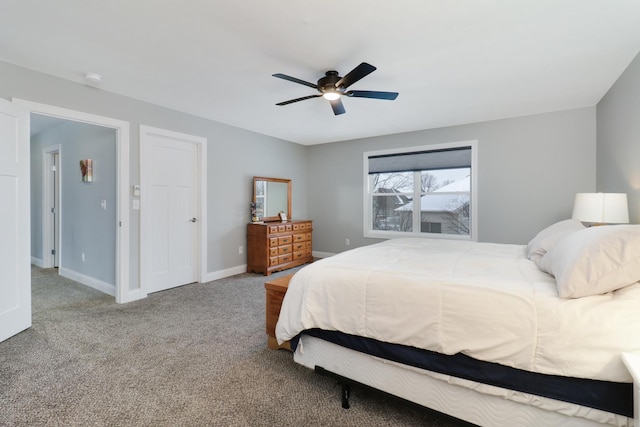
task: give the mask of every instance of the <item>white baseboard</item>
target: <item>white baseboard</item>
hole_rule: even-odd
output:
[[[241,265],[222,270],[211,272],[206,273],[206,275],[202,278],[201,283],[203,283],[221,279],[235,275],[245,273],[247,272],[247,264]],[[331,256],[336,254],[324,252],[319,252],[313,251],[312,255],[315,258],[323,258]]]
[[[113,285],[94,278],[63,267],[59,267],[58,273],[62,276],[80,283],[104,293],[115,297],[115,286]]]
[[[202,283],[208,282],[228,277],[246,272],[247,266],[246,264],[226,269],[213,272],[208,272],[201,280]]]
[[[245,273],[247,272],[247,264],[237,266],[226,269],[213,272],[208,272],[205,276],[200,282],[203,283],[221,279],[235,275]],[[331,256],[336,254],[324,252],[319,252],[313,251],[312,256],[315,258],[323,258]]]
[[[44,262],[41,258],[33,257],[32,255],[31,260],[31,264],[41,268],[45,268],[44,266]]]
[[[315,258],[326,258],[335,255],[335,253],[321,252],[317,251],[313,251],[311,255]]]
[[[129,290],[125,295],[121,295],[120,298],[116,297],[116,302],[119,303],[126,303],[134,301],[141,299],[146,298],[148,294],[140,289],[136,289],[132,290]]]

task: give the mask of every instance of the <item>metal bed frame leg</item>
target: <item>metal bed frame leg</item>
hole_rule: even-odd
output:
[[[350,386],[349,384],[341,383],[342,408],[347,409],[351,408],[350,407],[349,401],[351,390]]]
[[[314,368],[315,373],[335,379],[341,388],[341,394],[342,408],[349,409],[350,405],[349,401],[351,393],[351,385],[373,391],[394,400],[403,402],[408,405],[421,410],[425,411],[442,419],[451,421],[454,420],[457,424],[477,427],[476,425],[467,422],[410,401],[359,382],[348,378],[325,369],[325,368],[316,365]],[[637,423],[634,427],[640,427]]]

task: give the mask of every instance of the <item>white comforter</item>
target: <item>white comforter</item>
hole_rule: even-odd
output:
[[[633,381],[621,361],[620,353],[627,351],[640,351],[640,282],[608,294],[574,299],[559,299],[553,277],[539,270],[525,255],[526,246],[429,239],[396,239],[352,250],[315,262],[296,273],[285,296],[276,330],[279,342],[289,340],[305,329],[322,328],[427,349],[447,354],[463,353],[475,358],[540,373],[624,382]]]

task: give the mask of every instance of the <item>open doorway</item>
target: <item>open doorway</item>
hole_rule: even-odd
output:
[[[49,268],[58,267],[58,274],[115,297],[117,216],[116,211],[117,188],[116,132],[113,128],[31,113],[31,133],[32,253],[34,264]],[[97,166],[95,173],[82,168],[86,163]]]
[[[110,292],[115,294],[116,302],[122,303],[145,297],[139,288],[130,289],[129,252],[130,235],[129,214],[129,169],[130,165],[129,154],[129,123],[123,121],[29,101],[14,99],[14,103],[25,108],[33,114],[70,121],[87,125],[94,125],[110,129],[115,132],[115,161],[116,165],[115,180],[115,207],[107,201],[106,205],[107,209],[102,208],[104,198],[97,194],[99,198],[98,205],[104,210],[114,209],[115,239],[115,277]],[[80,165],[70,167],[69,173],[75,175],[79,181],[81,174]],[[81,198],[73,204],[78,210],[82,210],[84,199]],[[60,228],[61,242],[65,240],[64,219]],[[64,247],[60,254],[59,264],[65,266]],[[65,157],[65,151],[63,146],[58,158],[64,161]],[[65,189],[62,184],[60,192],[64,200]],[[64,170],[58,170],[64,183]],[[32,202],[38,198],[31,194]],[[65,213],[61,211],[63,220]],[[82,258],[82,252],[77,257]]]

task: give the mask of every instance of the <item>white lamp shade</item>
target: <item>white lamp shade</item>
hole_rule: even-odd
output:
[[[623,193],[577,193],[575,197],[572,218],[583,222],[596,223],[628,223],[629,221],[627,198],[627,194]]]

